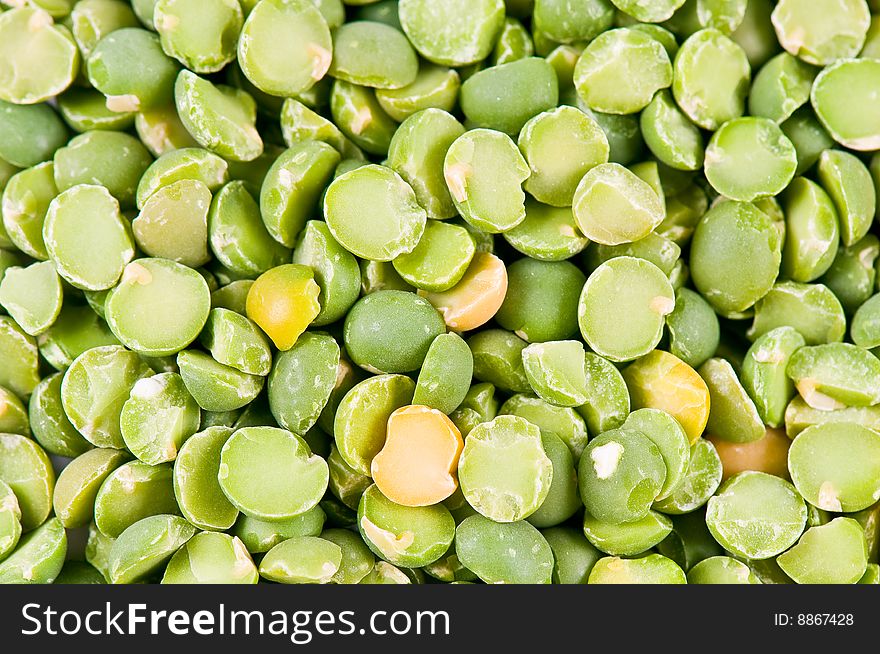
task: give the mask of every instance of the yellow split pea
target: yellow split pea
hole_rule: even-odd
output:
[[[387,423],[387,432],[385,445],[372,461],[371,474],[379,490],[389,499],[398,504],[411,507],[435,505],[452,495],[459,485],[455,473],[463,446],[463,440],[460,432],[450,419],[440,411],[421,405],[411,405],[399,408],[391,414]]]
[[[284,351],[291,349],[298,339],[320,312],[320,304],[318,298],[320,289],[314,278],[312,269],[307,266],[296,264],[285,264],[271,269],[257,278],[249,290],[246,301],[246,309],[247,317],[254,321],[270,338],[279,350]]]

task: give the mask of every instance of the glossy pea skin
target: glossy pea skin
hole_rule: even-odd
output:
[[[0,100],[0,156],[10,164],[22,168],[27,168],[52,159],[54,152],[65,144],[68,138],[68,131],[61,118],[48,104],[20,105]]]
[[[658,160],[676,169],[687,170],[697,170],[703,162],[704,152],[703,138],[698,127],[678,108],[669,90],[660,90],[640,114],[640,127],[647,146]]]
[[[614,15],[613,6],[604,0],[590,0],[572,7],[559,0],[535,0],[534,5],[533,21],[535,30],[560,43],[569,43],[592,40],[600,33],[612,26]]]
[[[553,582],[563,584],[585,584],[592,568],[601,557],[601,553],[585,538],[581,530],[565,526],[543,529],[541,533],[549,544],[554,556]]]
[[[95,498],[102,483],[113,470],[128,460],[129,456],[123,451],[107,448],[98,448],[89,451],[76,458],[59,474],[53,494],[53,507],[56,515],[67,528],[85,527],[93,518]]]
[[[693,281],[700,294],[722,314],[743,311],[750,307],[770,290],[778,275],[782,258],[782,245],[778,231],[768,216],[751,204],[739,202],[724,202],[713,207],[702,217],[695,230],[691,246],[690,264]],[[750,260],[750,266],[745,270],[740,266],[743,260]]]
[[[681,288],[676,291],[675,308],[665,319],[670,341],[669,351],[693,367],[698,367],[716,353],[720,338],[720,328],[717,316],[710,305],[697,293],[687,288]]]
[[[865,235],[871,224],[872,209],[876,204],[876,196],[868,169],[857,157],[841,150],[832,149],[824,151],[820,156],[817,170],[820,182],[833,201],[840,221],[840,232],[842,241],[845,246],[853,245]]]
[[[431,406],[448,415],[452,413],[463,401],[469,388],[473,372],[473,356],[465,341],[456,333],[438,334],[429,347],[419,373],[413,400],[414,404]]]
[[[723,440],[742,443],[756,441],[764,435],[763,423],[753,402],[744,389],[734,368],[726,359],[712,358],[702,365],[698,371],[709,389],[710,407],[707,431]]]
[[[577,331],[577,316],[576,303],[587,277],[570,262],[544,262],[525,257],[508,266],[508,286],[505,298],[495,317],[499,324],[529,342],[538,342],[566,339]]]
[[[34,167],[20,171],[9,178],[2,195],[2,225],[12,244],[27,255],[40,260],[48,259],[48,255],[42,234],[43,226],[49,205],[58,193],[54,178],[54,163],[45,162]]]
[[[14,492],[19,504],[21,528],[25,531],[29,531],[44,523],[52,509],[52,498],[55,482],[55,475],[48,457],[41,447],[31,439],[18,434],[0,434],[0,444],[4,449],[4,456],[0,463],[0,479]]]
[[[782,424],[786,407],[795,393],[794,385],[787,375],[787,368],[794,353],[807,342],[793,327],[781,326],[768,332],[756,339],[745,355],[740,376],[743,386],[751,397],[762,420],[771,427],[778,427]]]

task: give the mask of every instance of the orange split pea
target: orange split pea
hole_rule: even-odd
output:
[[[418,291],[419,295],[425,298],[441,313],[448,328],[457,332],[469,331],[484,324],[494,317],[500,308],[506,295],[508,286],[508,275],[503,261],[495,255],[488,253],[476,253],[462,279],[452,288],[443,292]]]
[[[314,278],[312,269],[308,266],[296,264],[287,264],[273,268],[259,276],[249,290],[246,301],[246,313],[269,337],[280,351],[290,350],[298,339],[320,312],[320,304],[318,298],[320,289]]]
[[[788,467],[788,451],[791,444],[791,440],[782,429],[767,428],[764,436],[756,441],[745,443],[737,443],[729,442],[710,435],[706,438],[712,442],[717,451],[723,467],[723,480],[743,471],[758,471],[770,474],[785,479],[789,478]]]
[[[463,445],[461,433],[451,420],[442,412],[423,405],[408,405],[395,410],[388,419],[386,440],[382,449],[374,458],[371,465],[371,474],[379,490],[390,500],[400,505],[413,507],[434,505],[451,496],[458,488],[456,472]]]

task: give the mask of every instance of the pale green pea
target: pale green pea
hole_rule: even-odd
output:
[[[633,242],[616,245],[593,244],[588,250],[585,259],[591,269],[597,268],[603,263],[618,256],[628,256],[646,260],[662,270],[666,275],[670,276],[681,256],[681,249],[674,241],[656,232],[651,232],[645,237]]]
[[[344,24],[333,32],[333,59],[329,69],[329,74],[336,78],[358,85],[376,88],[399,89],[412,83],[416,79],[418,72],[418,60],[415,52],[406,37],[397,29],[379,22],[367,21],[355,21]]]
[[[743,363],[740,377],[743,386],[752,399],[763,422],[772,427],[780,427],[783,423],[786,407],[795,393],[794,385],[785,372],[795,352],[805,345],[805,339],[793,327],[782,326],[767,332],[755,340],[746,353]]]
[[[399,174],[412,188],[420,205],[424,207],[429,218],[442,219],[453,217],[457,212],[442,172],[444,159],[452,143],[465,132],[464,128],[453,116],[439,109],[427,109],[415,113],[405,120],[392,138],[388,152],[388,166]]]
[[[1,386],[0,386],[0,433],[15,433],[27,436],[31,436],[31,430],[29,424],[28,412],[21,400],[11,391]]]
[[[140,213],[132,222],[132,230],[136,244],[147,255],[172,260],[190,267],[196,267],[209,262],[207,213],[211,205],[211,191],[199,180],[181,180],[161,188],[146,201]]]
[[[601,557],[601,553],[584,537],[583,532],[572,527],[562,526],[546,529],[541,532],[551,549],[554,557],[554,565],[552,579],[553,583],[564,584],[585,584],[592,568]]]
[[[224,186],[211,201],[209,194],[210,209],[207,215],[207,233],[211,250],[221,263],[235,273],[247,276],[256,276],[288,261],[289,250],[271,237],[261,217],[260,208],[247,189],[245,182],[235,181]],[[205,186],[200,182],[189,180],[183,183]]]
[[[784,196],[784,208],[786,216],[786,240],[783,252],[781,272],[793,281],[800,282],[812,281],[824,274],[830,267],[838,251],[840,230],[837,212],[830,197],[819,185],[803,177],[799,177],[790,184]]]
[[[90,290],[103,290],[114,286],[121,276],[126,265],[134,256],[134,248],[127,224],[122,217],[117,200],[103,186],[77,185],[63,192],[50,203],[43,228],[43,236],[49,257],[55,264],[57,272],[67,281],[79,288]]]
[[[666,465],[658,447],[640,431],[622,427],[607,431],[590,441],[579,460],[578,475],[581,498],[587,510],[598,520],[615,524],[643,519],[663,487],[666,477]]]
[[[809,107],[803,107],[795,112],[793,116],[780,125],[786,135],[795,147],[798,159],[797,175],[803,174],[817,162],[822,152],[835,144],[834,140],[823,127]]]
[[[769,60],[755,75],[749,95],[748,106],[750,115],[765,117],[779,124],[788,119],[799,108],[809,101],[811,87],[817,73],[816,69],[787,53],[783,52]]]
[[[687,436],[675,418],[660,409],[643,408],[632,412],[623,423],[622,428],[639,431],[657,446],[666,465],[666,477],[661,490],[656,500],[661,501],[675,492],[680,483],[685,479],[690,459],[690,443]],[[607,552],[611,554],[623,554],[623,552]]]
[[[22,434],[0,434],[0,446],[4,454],[0,461],[0,480],[10,487],[16,496],[20,510],[20,523],[23,531],[29,531],[44,523],[52,510],[52,498],[55,482],[55,474],[48,456],[37,443]]]
[[[411,379],[402,375],[377,375],[358,383],[345,394],[336,411],[333,431],[336,445],[343,460],[356,471],[366,476],[370,476],[370,464],[375,456],[382,448],[385,441],[387,420],[393,411],[410,403],[416,386]]]
[[[722,475],[722,464],[714,446],[710,441],[700,438],[691,448],[689,463],[684,478],[668,497],[654,504],[652,508],[665,514],[678,515],[692,512],[703,506],[715,493],[721,483]]]
[[[108,561],[110,549],[115,539],[106,536],[97,529],[93,522],[88,529],[88,536],[85,551],[85,560],[97,570],[102,576],[106,584],[109,574]]]
[[[181,120],[187,130],[200,145],[225,158],[235,161],[251,161],[263,154],[263,142],[255,126],[256,116],[256,105],[252,97],[245,92],[231,87],[217,86],[187,70],[183,70],[178,76],[174,88],[175,103]]]
[[[172,99],[174,81],[179,65],[162,51],[159,36],[134,26],[116,30],[102,37],[90,54],[86,67],[88,78],[92,86],[107,96],[107,106],[110,110],[124,113],[151,109],[164,104]]]
[[[139,179],[153,161],[147,149],[135,138],[125,133],[96,130],[76,136],[65,146],[56,151],[54,158],[54,177],[59,193],[80,184],[88,184],[104,186],[123,208],[130,208],[135,202],[135,194]]]
[[[701,26],[715,28],[730,36],[743,21],[749,0],[697,0],[696,5],[697,18]]]
[[[12,165],[21,168],[27,168],[51,159],[55,151],[66,143],[68,138],[68,131],[62,120],[50,105],[44,103],[33,105],[17,105],[0,100],[0,158]]]
[[[163,373],[139,379],[133,386],[120,414],[120,427],[126,446],[139,460],[152,465],[174,460],[182,443],[198,430],[200,415],[199,406],[188,392],[180,375],[175,373]]]
[[[378,101],[373,89],[349,83],[342,80],[335,80],[331,91],[330,104],[333,121],[345,135],[358,147],[371,154],[382,156],[386,155],[392,139],[398,127],[398,123],[386,113]]]
[[[531,387],[540,398],[556,406],[573,407],[585,404],[588,398],[586,374],[584,360],[584,346],[578,341],[550,341],[532,344],[522,350],[524,371]]]
[[[242,541],[251,554],[260,554],[268,551],[283,541],[293,537],[314,536],[320,535],[327,515],[320,506],[316,506],[306,512],[287,520],[279,521],[269,521],[259,520],[241,513],[230,533]]]
[[[501,65],[532,56],[534,52],[534,44],[530,33],[520,21],[515,18],[506,17],[503,27],[497,39],[492,55],[492,65]]]
[[[498,407],[499,402],[495,395],[495,386],[489,383],[475,383],[468,391],[463,402],[450,416],[453,421],[465,437],[478,424],[491,421],[499,414]],[[461,497],[461,504],[467,504],[459,489],[458,493]]]
[[[759,579],[746,564],[728,556],[714,556],[701,561],[687,572],[688,584],[760,584]]]
[[[669,87],[673,81],[672,65],[665,49],[660,42],[644,32],[627,29],[617,29],[604,32],[588,44],[577,64],[574,74],[574,83],[579,95],[590,109],[606,113],[619,114],[637,113],[649,104],[657,91]],[[623,77],[629,78],[627,84],[619,83]]]
[[[518,134],[529,119],[556,106],[558,102],[558,84],[554,69],[544,59],[537,57],[528,57],[509,63],[489,67],[471,76],[461,85],[460,102],[464,115],[474,127],[493,129],[513,135]],[[502,107],[496,100],[500,97],[510,98]]]
[[[811,408],[800,396],[795,396],[786,408],[785,415],[785,423],[786,433],[790,438],[794,438],[809,426],[842,423],[852,423],[865,426],[876,431],[880,430],[880,407],[848,407],[839,409],[825,410]]]
[[[425,230],[415,248],[410,253],[402,253],[393,260],[394,267],[404,280],[416,287],[427,291],[440,292],[448,290],[457,284],[464,275],[476,251],[474,240],[464,227],[432,220],[426,223]]]
[[[44,333],[55,321],[60,313],[63,299],[63,291],[61,281],[52,262],[39,262],[24,268],[15,267],[7,269],[0,283],[0,304],[27,334],[34,336]]]
[[[833,520],[826,525],[811,527],[790,550],[780,555],[777,560],[782,570],[798,583],[805,584],[852,584],[858,582],[865,573],[867,566],[867,549],[863,529],[854,519],[841,517]]]
[[[847,343],[831,343],[800,348],[792,356],[787,369],[788,376],[793,380],[800,394],[809,405],[818,409],[836,409],[845,406],[871,406],[880,402],[880,361],[867,350]]]
[[[424,507],[408,507],[395,504],[382,495],[376,486],[372,485],[362,495],[358,509],[358,528],[363,539],[376,555],[395,565],[410,568],[417,568],[434,562],[444,555],[455,538],[455,522],[447,508],[441,504]]]
[[[265,335],[253,321],[238,313],[225,309],[217,308],[211,310],[205,327],[200,336],[201,342],[217,362],[234,368],[242,372],[254,375],[268,375],[272,364],[272,355],[269,342]]]
[[[126,27],[139,27],[138,19],[129,3],[119,2],[115,0],[80,0],[74,4],[70,13],[70,25],[71,31],[83,58],[87,60],[92,51],[100,40],[112,31]]]
[[[850,512],[862,510],[873,504],[880,493],[877,452],[880,447],[880,436],[874,431],[853,422],[819,424],[809,427],[798,434],[789,451],[789,468],[794,484],[809,503],[821,509],[837,512]]]
[[[68,302],[62,309],[56,321],[37,339],[40,353],[56,370],[65,371],[75,358],[85,351],[94,347],[120,344],[101,317],[89,306],[75,304]]]
[[[265,380],[263,376],[251,375],[220,363],[207,354],[194,350],[183,350],[177,356],[177,363],[186,388],[203,410],[219,412],[236,410],[248,405],[258,396],[264,385]]]
[[[316,506],[327,488],[328,468],[325,461],[312,453],[303,439],[287,430],[270,427],[245,427],[233,433],[222,447],[218,477],[223,492],[234,506],[247,515],[264,520],[282,520],[292,518]]]
[[[804,529],[807,517],[806,505],[794,487],[780,478],[760,472],[742,472],[728,479],[708,502],[706,521],[711,533],[726,550],[748,559],[767,559],[783,552],[797,541]]]
[[[372,569],[358,584],[372,585],[374,584],[385,585],[401,585],[412,584],[413,582],[404,571],[382,560],[376,562]]]
[[[583,112],[573,107],[563,106],[539,114],[525,123],[518,136],[518,144],[531,170],[530,176],[524,183],[524,189],[539,201],[553,206],[566,207],[572,204],[578,184],[583,176],[592,168],[608,161],[609,151],[608,140],[598,123]],[[562,151],[559,146],[563,142],[567,145]]]
[[[714,355],[718,347],[720,338],[720,328],[717,316],[705,299],[697,293],[687,288],[678,288],[676,292],[674,310],[666,318],[666,324],[669,335],[669,351],[692,367],[697,368]]]
[[[291,584],[312,583],[322,584],[329,583],[339,569],[342,562],[342,551],[338,544],[322,538],[304,536],[291,538],[281,542],[270,550],[261,561],[259,571],[261,576],[272,581]]]
[[[80,56],[75,42],[67,28],[55,25],[51,16],[43,10],[22,6],[0,14],[0,41],[3,45],[3,55],[0,59],[0,100],[23,105],[32,105],[56,96],[70,86],[80,68]]]
[[[782,258],[781,237],[770,217],[751,204],[736,201],[717,204],[700,219],[692,238],[690,264],[692,278],[698,291],[722,315],[745,311],[769,291],[776,279]],[[742,263],[746,259],[751,264],[743,270]]]
[[[462,564],[486,583],[509,583],[550,584],[554,569],[554,555],[547,541],[536,528],[526,522],[498,523],[479,515],[467,517],[456,529],[455,547],[457,555]]]
[[[653,23],[658,23],[670,19],[673,15],[685,2],[685,0],[660,0],[655,2],[647,3],[637,0],[611,0],[612,4],[627,15],[638,21]]]
[[[150,370],[137,355],[117,345],[98,347],[88,350],[76,358],[65,373],[61,385],[61,398],[65,413],[73,425],[89,442],[98,447],[112,447],[122,450],[124,443],[119,424],[119,417],[130,390],[138,380],[149,375]]]
[[[61,395],[62,373],[57,373],[44,378],[35,389],[30,398],[28,410],[28,419],[34,438],[48,454],[73,458],[91,449],[92,444],[85,440],[71,423],[63,409]]]
[[[445,556],[424,568],[424,572],[428,575],[440,581],[448,583],[471,583],[475,582],[479,579],[474,573],[463,566],[454,552],[454,546],[452,546]]]
[[[72,88],[57,98],[58,109],[67,125],[75,131],[81,133],[93,130],[123,131],[129,129],[135,121],[135,114],[128,112],[114,112],[106,107],[105,96],[99,92],[92,89],[82,89]]]
[[[588,246],[589,240],[580,233],[575,221],[571,207],[554,207],[539,203],[531,197],[527,197],[525,207],[526,217],[520,224],[504,233],[504,238],[513,248],[532,259],[554,262],[568,259],[582,251]]]
[[[324,198],[324,212],[328,227],[338,242],[349,251],[362,258],[378,261],[389,261],[404,253],[412,252],[425,230],[426,212],[418,203],[413,189],[394,170],[378,165],[367,165],[344,174],[331,183]],[[370,206],[372,218],[369,230],[365,230],[362,219],[362,206]]]
[[[187,147],[167,152],[158,158],[144,173],[137,187],[136,202],[138,209],[142,209],[149,198],[160,189],[185,179],[200,181],[213,192],[219,190],[228,180],[228,163],[218,156],[204,149]]]
[[[588,171],[577,186],[573,200],[574,215],[580,231],[592,241],[608,245],[617,245],[642,239],[661,224],[665,213],[662,203],[653,188],[629,170],[616,163],[598,164]]]
[[[467,342],[472,352],[474,360],[474,379],[492,384],[502,390],[509,392],[530,392],[531,388],[523,368],[522,351],[529,345],[516,335],[508,331],[497,329],[489,329],[478,333],[470,337]]]
[[[860,306],[870,298],[875,288],[876,274],[875,263],[880,255],[880,241],[872,234],[868,234],[852,245],[839,248],[836,256],[831,266],[820,281],[830,288],[840,301],[848,315],[855,313]]]
[[[165,570],[161,584],[256,584],[259,577],[258,570],[240,539],[225,534],[206,532],[196,534],[172,556]]]
[[[538,342],[567,339],[577,332],[578,327],[577,300],[584,286],[586,279],[582,272],[571,262],[546,262],[524,257],[510,264],[508,271],[508,288],[504,301],[495,316],[497,323],[528,342]]]
[[[880,123],[872,112],[864,111],[880,88],[880,61],[871,59],[845,59],[827,66],[817,77],[811,90],[811,103],[821,123],[839,144],[854,150],[863,151],[876,150],[880,141]]]
[[[873,296],[864,302],[854,314],[850,329],[853,342],[860,347],[871,348],[880,346],[880,294]]]
[[[640,115],[640,128],[646,144],[656,158],[668,166],[681,170],[697,170],[703,163],[704,151],[703,138],[701,132],[676,105],[669,91],[663,90],[658,92]]]
[[[53,517],[31,532],[22,536],[15,550],[0,562],[0,584],[45,584],[52,583],[61,571],[67,552],[67,535],[59,519]]]
[[[4,365],[0,370],[0,386],[4,386],[15,393],[21,398],[26,398],[36,388],[40,381],[39,370],[39,356],[35,340],[23,331],[19,325],[9,316],[0,316],[0,356],[4,360]]]
[[[356,471],[343,460],[334,442],[327,458],[329,469],[329,489],[332,494],[349,509],[356,510],[362,494],[372,483],[371,478]]]
[[[219,71],[236,57],[236,46],[243,22],[242,8],[238,0],[159,0],[154,8],[153,20],[164,51],[197,73],[210,73]]]
[[[856,520],[861,526],[865,535],[868,549],[868,557],[869,561],[876,561],[878,556],[878,547],[880,547],[880,504],[875,504],[865,510],[849,516]]]
[[[746,443],[755,441],[763,437],[765,432],[763,423],[755,405],[740,382],[734,369],[726,359],[712,358],[702,365],[698,371],[708,387],[711,408],[707,425],[707,432],[721,439],[738,443]]]
[[[310,140],[317,140],[325,142],[331,145],[343,154],[353,147],[335,124],[314,111],[295,98],[287,98],[282,107],[280,116],[282,135],[285,143],[290,147],[297,143]]]
[[[612,26],[614,18],[614,7],[606,0],[587,0],[571,5],[562,0],[536,0],[534,4],[533,27],[548,38],[559,43],[572,43],[591,40]]]
[[[451,0],[440,5],[429,0],[403,0],[399,4],[399,17],[403,30],[418,52],[432,63],[458,67],[482,61],[490,54],[504,23],[505,9],[503,0]]]
[[[59,194],[54,178],[54,165],[50,160],[36,166],[18,172],[9,179],[2,194],[2,225],[12,244],[27,255],[40,260],[49,259],[42,233],[45,218],[50,202]]]
[[[616,257],[599,266],[589,277],[582,291],[578,307],[578,317],[582,336],[590,347],[597,353],[614,361],[628,361],[648,353],[657,346],[662,336],[665,318],[675,307],[674,293],[668,279],[659,268],[647,261],[633,257]]]
[[[105,479],[98,490],[94,505],[95,524],[101,533],[115,539],[129,526],[146,517],[161,514],[180,514],[174,493],[172,478],[172,467],[168,464],[151,466],[138,461],[132,461],[115,468]]]
[[[658,554],[649,554],[641,558],[627,559],[616,557],[605,557],[596,562],[590,573],[587,584],[687,584],[685,573],[674,561]]]
[[[53,494],[53,505],[55,514],[66,528],[72,529],[85,526],[93,520],[95,500],[100,486],[111,473],[130,458],[128,454],[119,450],[98,448],[86,452],[74,459],[61,471],[56,482]]]
[[[20,521],[21,513],[17,498],[11,488],[4,482],[0,480],[0,562],[14,551],[21,537],[22,529]]]
[[[525,219],[525,196],[521,185],[530,175],[529,167],[516,145],[508,136],[496,131],[484,129],[475,129],[464,134],[455,140],[449,148],[444,161],[444,177],[456,207],[464,219],[474,227],[490,233],[505,232],[515,227]]]
[[[376,89],[376,99],[383,110],[393,119],[402,123],[413,114],[427,109],[434,108],[449,112],[455,107],[461,85],[459,73],[454,69],[422,63],[415,80],[411,83],[398,89]]]
[[[540,529],[560,525],[573,516],[582,506],[579,494],[575,460],[570,449],[564,441],[553,433],[542,431],[541,436],[542,446],[546,455],[551,461],[553,473],[549,490],[546,497],[537,510],[527,518],[527,522]]]
[[[156,108],[142,111],[135,114],[135,127],[138,137],[148,150],[156,157],[178,149],[195,147],[198,145],[184,126],[179,117],[173,101]]]
[[[863,46],[870,22],[870,14],[866,3],[862,0],[845,0],[841,2],[826,0],[811,2],[803,0],[781,0],[773,11],[771,19],[780,44],[790,53],[811,64],[822,66],[831,64],[838,60],[855,57]]]
[[[423,405],[438,409],[443,413],[449,415],[462,403],[469,389],[473,371],[473,356],[470,349],[462,338],[455,333],[439,334],[431,343],[420,369],[412,402],[416,405]]]
[[[414,292],[416,290],[403,280],[394,268],[392,263],[366,260],[360,260],[359,265],[361,277],[361,291],[363,295],[368,295],[374,292],[384,290],[398,290]]]
[[[840,223],[840,233],[844,245],[849,246],[860,240],[868,231],[872,223],[876,207],[875,191],[869,170],[856,156],[840,150],[831,149],[823,151],[819,159],[817,171],[820,182],[834,203]]]
[[[750,67],[745,53],[739,45],[716,29],[704,29],[695,33],[684,42],[675,57],[672,87],[674,97],[680,108],[697,125],[706,129],[715,130],[722,124],[743,114],[745,101],[749,86]]]
[[[658,544],[672,531],[673,525],[671,520],[665,515],[651,511],[643,518],[639,520],[620,524],[605,523],[596,519],[588,513],[584,513],[583,530],[587,539],[600,551],[613,556],[633,556],[645,552]]]
[[[726,122],[712,135],[706,150],[704,168],[705,175],[713,188],[726,197],[742,201],[750,201],[780,193],[794,177],[797,165],[797,155],[794,147],[775,122],[765,118],[745,117]]]
[[[500,416],[491,421],[478,425],[469,433],[459,460],[458,473],[462,491],[469,504],[484,516],[499,522],[513,522],[524,519],[537,511],[549,494],[553,475],[553,464],[543,448],[540,429],[526,420],[515,416]]]
[[[232,429],[220,426],[208,428],[189,437],[181,447],[173,466],[173,484],[174,494],[180,511],[189,522],[200,529],[211,530],[227,530],[236,522],[239,512],[228,500],[223,493],[218,480],[221,450],[232,433]]]
[[[317,81],[321,80],[330,68],[333,50],[333,44],[327,22],[311,0],[271,0],[254,7],[245,21],[238,44],[238,61],[246,77],[260,90],[273,95],[289,97],[308,91]]]
[[[245,316],[246,310],[246,298],[253,283],[253,280],[237,280],[225,285],[212,292],[211,296],[212,308],[222,308],[230,310]]]
[[[306,332],[291,349],[278,355],[268,379],[268,394],[270,409],[281,426],[297,434],[305,434],[315,423],[328,401],[336,380],[340,357],[339,347],[330,336]]]
[[[630,411],[630,395],[622,375],[610,361],[589,351],[585,357],[585,365],[588,401],[576,409],[586,422],[587,428],[593,436],[621,426]]]
[[[746,334],[752,340],[777,327],[785,325],[794,327],[804,338],[808,345],[814,345],[842,341],[846,327],[846,321],[843,308],[834,294],[823,284],[803,284],[792,282],[781,282],[773,287],[755,306],[755,318],[752,326]]]
[[[139,353],[151,356],[164,356],[177,353],[195,340],[207,321],[210,310],[210,292],[204,279],[195,271],[180,264],[165,259],[140,259],[126,266],[120,282],[108,296],[105,307],[107,321],[112,331],[123,344]]]
[[[137,582],[161,569],[177,550],[195,535],[196,529],[182,518],[172,515],[155,515],[143,519],[133,524],[118,536],[111,546],[107,560],[108,578],[111,583],[120,584]]]

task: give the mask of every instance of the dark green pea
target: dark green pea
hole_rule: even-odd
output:
[[[711,306],[697,293],[687,288],[681,288],[676,291],[675,309],[667,316],[666,320],[670,343],[669,351],[696,369],[716,353],[720,338],[720,329],[718,319]]]
[[[586,537],[596,548],[605,553],[615,556],[634,556],[646,551],[660,543],[672,530],[672,521],[665,515],[651,511],[642,519],[621,524],[613,524],[600,521],[596,519],[587,512],[584,516],[583,527]]]
[[[554,557],[551,548],[540,532],[527,522],[497,523],[482,516],[476,515],[465,519],[456,530],[455,547],[459,560],[486,583],[550,583],[554,568]]]
[[[715,447],[710,441],[700,438],[691,448],[690,458],[684,478],[670,496],[654,504],[653,508],[660,512],[673,515],[686,514],[702,507],[716,492],[721,482],[723,470],[721,461]]]
[[[591,269],[598,268],[601,264],[616,257],[627,256],[643,259],[652,263],[669,276],[672,272],[681,255],[681,248],[672,240],[656,232],[651,232],[645,237],[633,242],[617,245],[607,245],[595,243],[588,248],[585,258]]]
[[[474,360],[474,377],[478,380],[490,383],[507,392],[531,392],[531,387],[523,369],[522,352],[528,344],[510,331],[491,329],[480,332],[469,338],[467,342],[473,354]]]
[[[673,516],[672,520],[673,530],[656,548],[659,553],[673,560],[684,570],[689,570],[699,562],[709,557],[722,554],[723,550],[711,534],[705,523],[705,511],[699,510],[686,514]]]
[[[174,493],[171,464],[163,464],[152,466],[135,460],[115,468],[105,479],[98,490],[94,504],[95,522],[101,533],[111,538],[116,538],[127,528],[143,518],[159,514],[180,514]]]
[[[45,103],[22,105],[14,104],[0,100],[0,159],[20,168],[27,168],[52,159],[54,152],[65,144],[68,138],[68,131],[61,119],[49,104]]]
[[[319,505],[289,520],[277,521],[264,521],[242,514],[237,519],[231,533],[241,540],[250,554],[261,554],[268,551],[281,542],[289,538],[311,536],[319,536],[325,523],[326,515]]]
[[[734,369],[727,359],[712,358],[702,365],[698,371],[709,389],[710,407],[707,429],[709,433],[722,439],[738,443],[746,443],[755,441],[763,437],[765,432],[763,423],[753,402],[740,382]]]
[[[592,568],[601,557],[601,553],[585,538],[582,531],[571,527],[562,526],[546,529],[541,532],[552,550],[554,558],[553,582],[561,584],[585,584]]]
[[[452,413],[464,400],[469,389],[473,371],[473,356],[470,349],[462,338],[455,333],[439,334],[430,345],[420,370],[413,399],[413,404],[435,408],[448,415]]]
[[[29,256],[42,260],[49,259],[42,233],[46,213],[52,200],[59,194],[54,177],[54,164],[50,161],[21,171],[10,177],[2,194],[2,226],[11,244]]]
[[[52,583],[62,570],[67,553],[68,545],[66,533],[60,521],[56,518],[52,518],[21,538],[15,550],[0,562],[0,584],[45,584]]]
[[[811,168],[818,160],[822,152],[834,146],[834,140],[818,120],[810,107],[805,106],[796,111],[791,117],[780,125],[783,131],[795,147],[797,153],[798,163],[796,174],[801,175]]]
[[[842,341],[846,327],[846,321],[843,308],[834,294],[823,284],[803,284],[792,282],[782,282],[777,284],[762,298],[755,304],[755,320],[746,335],[752,340],[779,326],[792,326],[802,335],[808,345]]]
[[[880,241],[872,234],[868,234],[852,245],[839,248],[836,256],[828,270],[819,280],[837,296],[847,314],[853,314],[870,298],[875,288],[876,274],[875,262],[880,256]]]
[[[740,378],[744,387],[752,399],[763,422],[772,427],[782,426],[786,407],[795,393],[794,386],[787,374],[788,365],[794,353],[806,344],[804,338],[793,327],[783,326],[772,330],[757,338],[745,355]]]

